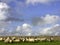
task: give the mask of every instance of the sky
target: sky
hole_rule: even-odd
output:
[[[60,0],[0,0],[0,36],[9,36],[7,35],[12,36],[38,36],[42,35],[55,36],[60,36]]]

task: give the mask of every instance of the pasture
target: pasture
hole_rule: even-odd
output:
[[[15,43],[8,43],[0,42],[0,45],[60,45],[60,42],[59,41],[55,41],[53,42],[39,42],[29,43],[25,42]]]
[[[18,42],[16,42],[8,43],[10,42],[6,43],[4,41],[0,41],[0,45],[60,45],[60,36],[52,36],[52,37],[54,40],[52,41],[44,41],[32,42],[20,42],[22,41]],[[52,38],[50,36],[43,36],[37,37],[39,36],[35,37],[31,36],[31,37],[36,38],[48,38],[46,39],[50,38],[48,39]],[[20,37],[22,36],[18,37],[20,36],[16,36],[16,40],[18,38],[26,38],[26,37]],[[3,38],[3,39],[9,37],[7,36],[1,38]],[[10,36],[11,39],[13,36]],[[27,39],[28,38],[30,37],[27,37]],[[5,40],[6,40],[7,39],[5,39]]]

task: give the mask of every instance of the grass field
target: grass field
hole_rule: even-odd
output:
[[[60,36],[53,36],[54,39],[54,41],[51,42],[34,42],[34,43],[29,43],[29,42],[19,42],[19,43],[4,43],[4,41],[0,41],[0,45],[60,45]],[[49,38],[49,36],[47,36],[46,38]],[[43,37],[41,36],[42,39]],[[17,36],[18,37],[18,36]],[[45,37],[45,36],[44,36]]]
[[[8,43],[0,42],[0,45],[60,45],[60,41],[56,41],[52,42],[42,42],[30,43],[25,42],[23,43],[24,42],[16,43]]]

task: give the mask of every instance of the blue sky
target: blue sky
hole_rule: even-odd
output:
[[[3,0],[0,0],[0,8],[1,12],[0,13],[1,13],[0,18],[0,22],[1,22],[0,24],[0,28],[2,32],[0,32],[0,35],[5,35],[3,34],[8,35],[25,35],[23,36],[27,35],[29,36],[32,35],[48,35],[46,34],[51,35],[59,35],[60,33],[60,28],[59,30],[60,26],[60,0],[5,0],[7,1]],[[1,25],[2,23],[2,27]],[[42,33],[43,32],[45,33]]]

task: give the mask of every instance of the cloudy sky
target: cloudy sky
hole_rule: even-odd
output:
[[[8,35],[12,36],[16,35],[15,36],[21,35],[19,36],[34,36],[43,35],[56,36],[60,36],[60,0],[0,0],[0,36],[4,36]]]

